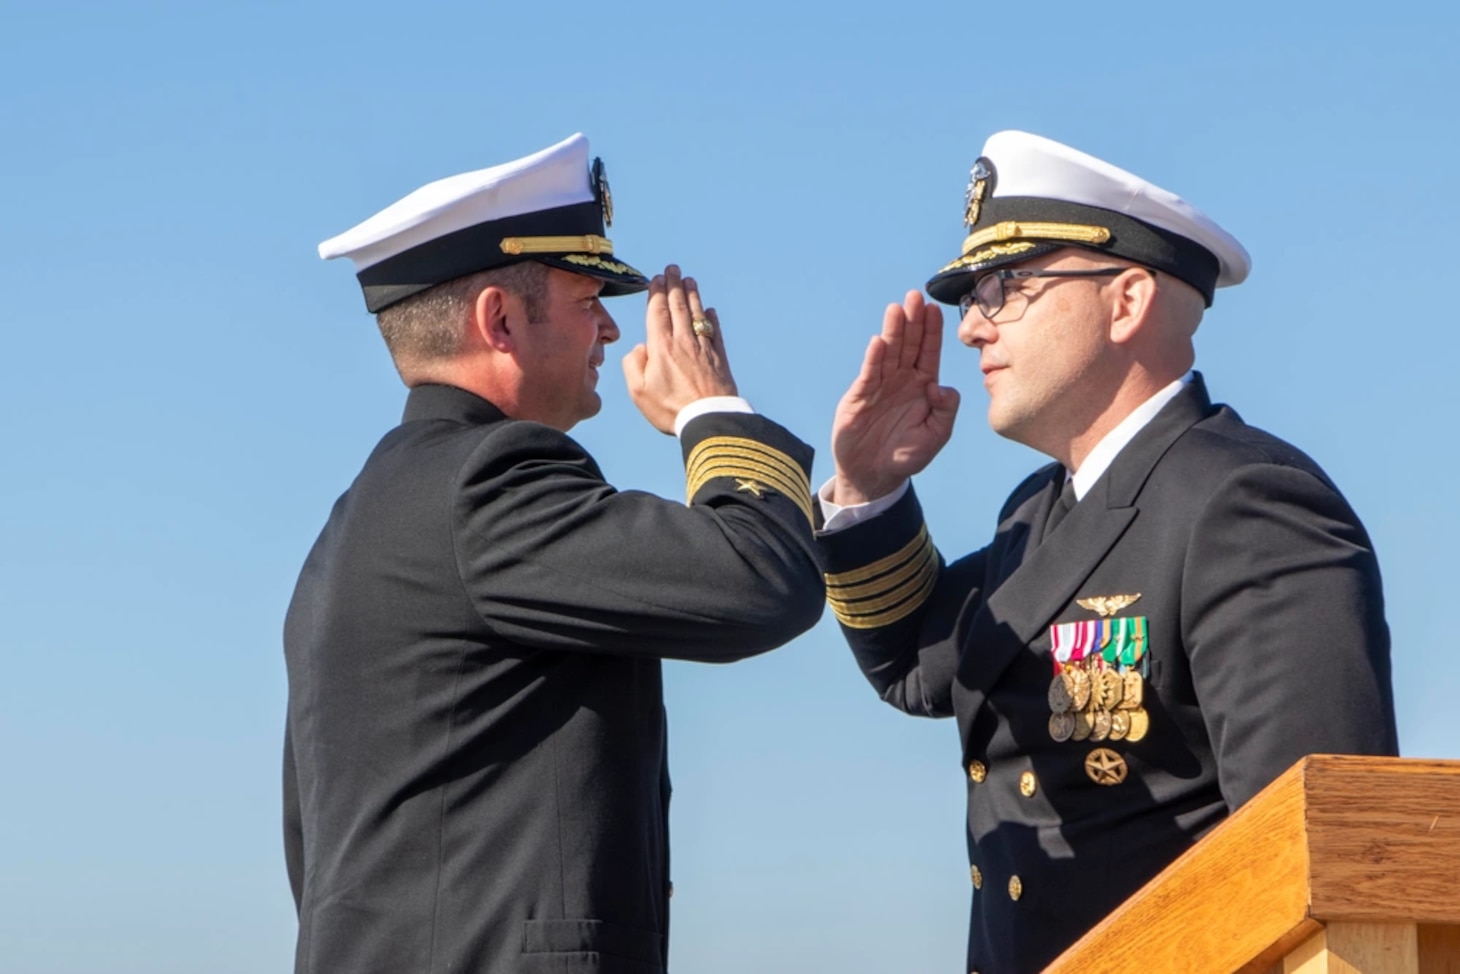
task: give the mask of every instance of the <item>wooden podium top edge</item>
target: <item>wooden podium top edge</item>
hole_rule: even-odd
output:
[[[1093,969],[1261,970],[1324,921],[1460,923],[1460,761],[1344,755],[1311,755],[1300,760],[1061,955],[1046,971],[1083,973]]]

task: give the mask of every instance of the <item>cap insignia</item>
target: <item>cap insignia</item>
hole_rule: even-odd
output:
[[[606,176],[606,169],[600,157],[595,157],[592,167],[591,177],[595,196],[602,208],[606,227],[612,227],[613,211],[613,205],[612,196]]]
[[[965,208],[964,225],[970,230],[977,224],[982,204],[992,191],[996,178],[992,162],[985,157],[979,157],[970,171],[970,181],[965,193]]]

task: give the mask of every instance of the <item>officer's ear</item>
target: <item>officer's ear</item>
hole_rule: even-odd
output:
[[[512,318],[521,314],[521,309],[517,307],[518,299],[500,287],[489,286],[480,291],[473,305],[472,322],[473,335],[483,345],[499,352],[510,353],[516,350],[516,325]]]
[[[1110,281],[1107,291],[1111,304],[1111,317],[1109,336],[1112,343],[1120,345],[1129,343],[1146,327],[1153,317],[1157,301],[1157,272],[1143,267],[1129,267]]]

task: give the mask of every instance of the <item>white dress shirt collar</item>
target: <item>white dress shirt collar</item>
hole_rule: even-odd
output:
[[[1165,387],[1139,406],[1098,442],[1072,477],[1073,485],[1077,500],[1082,499],[1100,477],[1109,467],[1119,453],[1155,415],[1193,379],[1193,373],[1188,371],[1184,376]]]

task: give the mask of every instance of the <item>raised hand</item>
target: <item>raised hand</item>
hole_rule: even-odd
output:
[[[682,277],[678,266],[670,265],[650,282],[646,315],[646,342],[630,350],[622,361],[630,397],[649,422],[663,433],[673,434],[675,417],[684,406],[704,397],[737,395],[737,388],[730,371],[719,320],[714,309],[704,309],[695,279]],[[700,331],[706,331],[703,322],[709,322],[709,335],[696,332],[696,321]]]
[[[926,304],[920,292],[911,291],[902,305],[888,305],[881,334],[871,339],[859,374],[837,406],[832,432],[832,445],[836,468],[831,500],[841,506],[869,501],[891,492],[903,481],[924,469],[950,438],[959,402],[958,391],[938,384],[942,336],[942,309]]]

